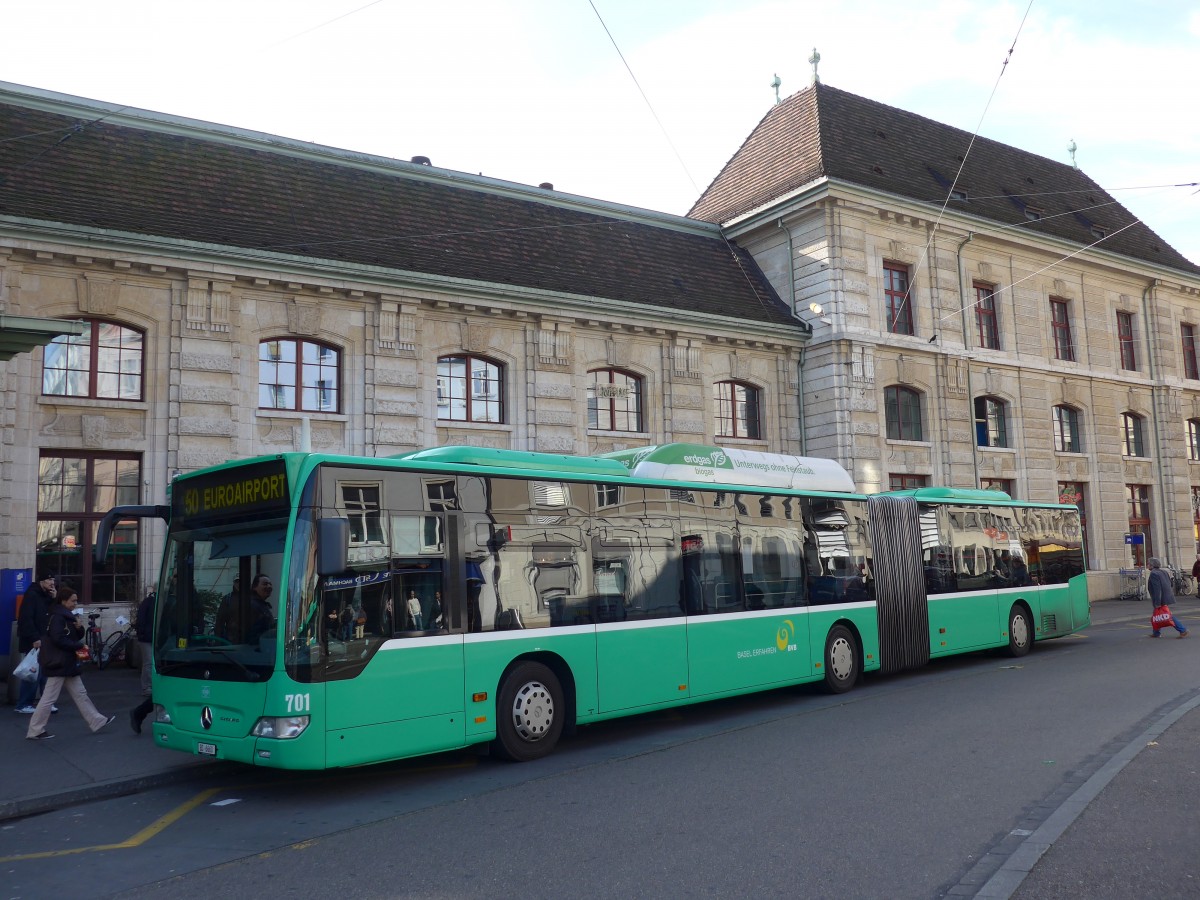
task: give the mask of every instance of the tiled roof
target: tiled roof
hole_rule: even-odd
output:
[[[129,112],[111,116],[39,102],[26,105],[9,93],[0,102],[0,220],[13,217],[273,253],[408,272],[641,304],[678,312],[697,312],[801,328],[748,253],[727,243],[711,225],[548,192],[543,203],[525,187],[325,148],[298,152],[299,143],[239,140],[233,129],[173,126],[168,117],[145,113],[145,126]]]
[[[971,133],[821,84],[792,95],[769,111],[689,212],[690,216],[724,224],[822,177],[899,195],[940,208],[966,155],[966,163],[956,185],[969,199],[949,201],[948,209],[1007,225],[1085,245],[1096,243],[1095,227],[1109,235],[1097,246],[1107,251],[1196,274],[1200,269],[1175,250],[1078,169],[980,136],[971,147]],[[1026,210],[1041,212],[1039,221],[1029,221]]]

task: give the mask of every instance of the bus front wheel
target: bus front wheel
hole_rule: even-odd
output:
[[[497,737],[492,746],[493,754],[503,759],[522,762],[534,760],[550,753],[556,745],[563,729],[565,710],[562,688],[556,676],[547,666],[536,662],[523,662],[513,669],[503,681],[497,700]]]
[[[837,625],[830,630],[825,645],[825,686],[830,693],[839,694],[849,691],[856,683],[860,669],[857,643],[852,633],[845,626]]]
[[[1022,605],[1014,605],[1010,611],[1008,632],[1009,636],[1008,654],[1013,657],[1020,657],[1029,653],[1033,642],[1033,632],[1028,611]]]

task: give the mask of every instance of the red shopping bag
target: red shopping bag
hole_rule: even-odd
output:
[[[1157,629],[1166,626],[1171,625],[1173,617],[1168,606],[1157,606],[1153,611],[1151,619],[1152,626]]]

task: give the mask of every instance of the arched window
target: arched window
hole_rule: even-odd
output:
[[[635,376],[616,369],[600,369],[589,372],[588,398],[588,427],[593,429],[622,432],[640,432],[644,431],[642,417],[642,392],[641,379]]]
[[[1145,457],[1144,428],[1144,422],[1141,416],[1128,412],[1122,414],[1122,421],[1123,455],[1131,457]]]
[[[1192,461],[1200,461],[1200,419],[1193,418],[1187,421],[1187,435],[1188,459]]]
[[[1054,448],[1056,452],[1068,452],[1077,453],[1082,452],[1082,447],[1078,411],[1072,407],[1064,405],[1057,405],[1053,409]]]
[[[922,416],[922,401],[920,393],[909,388],[898,386],[885,387],[885,410],[887,439],[919,441],[923,441]]]
[[[485,358],[467,354],[439,357],[437,371],[437,418],[443,420],[488,423],[504,423],[504,367]]]
[[[99,399],[142,400],[143,394],[144,333],[113,322],[95,319],[86,321],[87,328],[81,336],[59,336],[44,349],[42,388],[43,395]]]
[[[317,342],[286,338],[261,341],[259,357],[259,408],[316,412],[338,412],[340,408],[340,353],[336,348]]]
[[[756,439],[761,438],[760,401],[760,393],[758,389],[745,383],[733,381],[722,381],[714,384],[714,401],[716,413],[715,432],[716,437],[728,437]]]
[[[983,447],[1009,447],[1006,423],[1007,415],[1007,404],[998,398],[985,396],[976,398],[974,405],[977,445]]]

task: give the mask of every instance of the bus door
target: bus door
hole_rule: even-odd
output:
[[[328,754],[330,765],[351,764],[354,760],[387,756],[380,746],[395,746],[400,756],[460,745],[464,740],[463,636],[452,629],[452,598],[463,595],[465,574],[451,571],[446,563],[448,536],[453,543],[458,532],[446,530],[445,513],[395,514],[390,515],[390,560],[375,562],[347,578],[345,587],[335,579],[326,579],[323,602],[326,647]]]
[[[928,596],[930,651],[933,657],[977,648],[994,647],[1000,642],[1007,628],[1007,605],[1018,597],[1001,592],[1013,585],[1011,574],[1011,547],[1021,550],[1009,510],[999,507],[981,507],[953,504],[920,506],[923,561]]]
[[[711,695],[800,680],[812,671],[808,651],[808,618],[803,607],[802,561],[798,529],[787,528],[783,522],[782,498],[729,492],[706,492],[706,530],[683,536],[684,593],[688,610],[688,654],[692,696]]]

